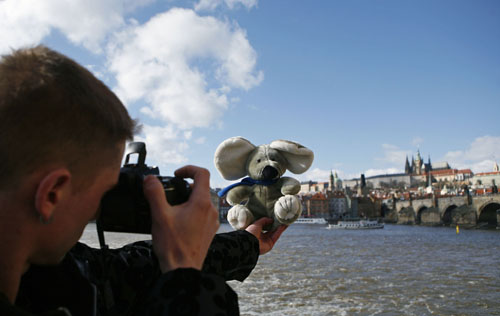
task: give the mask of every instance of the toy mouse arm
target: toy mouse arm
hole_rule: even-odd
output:
[[[297,180],[293,178],[289,177],[283,177],[279,179],[278,184],[280,185],[281,189],[281,193],[284,195],[293,195],[297,194],[300,190],[300,182]]]
[[[252,187],[250,186],[238,186],[233,188],[228,192],[226,197],[226,201],[232,206],[239,204],[249,198],[252,191]]]

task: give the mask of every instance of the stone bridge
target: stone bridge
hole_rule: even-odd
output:
[[[387,220],[403,224],[442,225],[461,225],[467,227],[487,226],[490,227],[500,227],[500,194],[492,194],[494,195],[474,196],[457,196],[409,200],[401,201],[395,200],[392,214],[388,214]]]

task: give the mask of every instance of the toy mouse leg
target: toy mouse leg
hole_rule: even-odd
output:
[[[277,220],[282,224],[288,225],[292,223],[300,216],[302,209],[300,201],[298,197],[293,195],[286,195],[281,197],[280,197],[274,206],[274,212]]]
[[[234,205],[229,211],[227,217],[227,219],[231,226],[237,230],[242,230],[249,226],[250,224],[254,222],[254,217],[250,211],[245,206],[241,205]]]

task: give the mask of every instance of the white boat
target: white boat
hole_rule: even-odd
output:
[[[325,218],[306,218],[300,217],[293,223],[300,224],[315,224],[324,225],[328,224],[328,223]]]
[[[340,221],[339,220],[337,224],[329,224],[326,229],[379,229],[384,228],[384,223],[380,223],[376,220],[351,220],[349,221]]]

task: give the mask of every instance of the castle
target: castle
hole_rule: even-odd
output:
[[[470,169],[454,169],[446,162],[431,163],[430,154],[426,164],[423,160],[418,149],[415,159],[412,155],[411,164],[407,157],[406,158],[404,169],[404,173],[386,174],[366,177],[366,185],[372,188],[380,188],[389,187],[402,189],[406,188],[424,186],[430,186],[434,183],[445,182],[459,182],[466,181],[472,178],[473,174]],[[345,187],[356,188],[360,186],[360,179],[353,179],[349,180],[344,180]]]
[[[412,161],[411,166],[406,155],[405,169],[405,174],[410,175],[422,175],[433,171],[446,170],[450,170],[451,168],[447,162],[440,162],[433,165],[431,163],[430,154],[428,158],[428,163],[424,163],[419,150],[417,150],[417,155],[414,159],[412,155]]]

